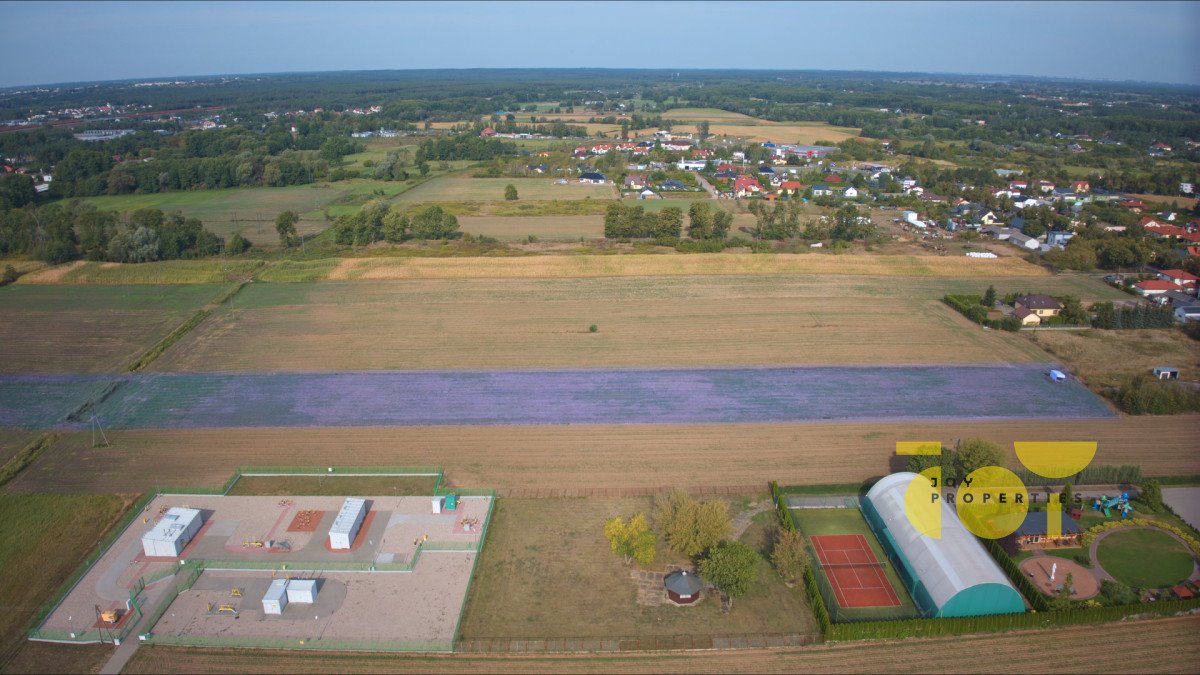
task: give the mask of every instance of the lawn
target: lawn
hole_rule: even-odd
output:
[[[536,201],[545,200],[612,199],[616,197],[616,188],[611,185],[589,185],[572,182],[562,185],[557,184],[555,179],[549,177],[531,178],[473,178],[467,175],[458,174],[450,176],[443,176],[417,186],[401,195],[397,200],[404,202],[503,201],[506,186],[510,184],[516,186],[520,200]]]
[[[896,571],[892,567],[882,546],[858,509],[852,508],[836,509],[793,509],[792,513],[805,537],[845,534],[863,534],[878,560],[885,563],[887,577],[901,602],[899,607],[881,607],[839,608],[832,592],[824,593],[832,621],[908,618],[919,616],[918,611]],[[820,573],[818,561],[814,554],[814,572]]]
[[[581,238],[595,239],[604,237],[604,228],[603,215],[583,215],[581,216],[544,216],[522,217],[487,216],[465,216],[459,218],[460,228],[463,232],[479,236],[489,236],[504,241],[524,241],[531,235],[541,240],[577,241]]]
[[[799,589],[788,589],[765,561],[760,565],[758,583],[747,597],[736,599],[729,615],[723,615],[715,598],[706,598],[690,607],[637,605],[635,584],[621,558],[612,553],[602,533],[604,521],[614,516],[628,517],[652,509],[650,498],[525,499],[503,498],[497,502],[486,545],[480,559],[461,626],[463,639],[631,637],[665,635],[707,635],[758,633],[808,633],[815,624]],[[657,560],[646,569],[662,570],[667,563],[686,563],[659,542]],[[747,534],[754,546],[763,536],[752,530]]]
[[[357,495],[398,496],[431,495],[435,487],[436,476],[388,476],[384,475],[364,476],[242,476],[230,490],[229,495],[253,496],[258,495],[285,496],[307,495],[326,496]]]
[[[37,494],[0,494],[0,581],[0,605],[4,610],[0,617],[0,670],[9,671],[13,661],[28,662],[18,654],[31,645],[25,641],[24,631],[42,605],[69,576],[132,501],[132,497],[111,495],[77,496]],[[90,650],[89,656],[101,659],[107,656],[108,650]]]
[[[1118,581],[1137,588],[1161,588],[1175,585],[1188,578],[1194,569],[1194,559],[1185,546],[1164,532],[1156,529],[1122,529],[1107,535],[1100,542],[1097,554],[1099,564]]]

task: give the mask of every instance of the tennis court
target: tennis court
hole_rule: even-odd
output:
[[[863,535],[855,534],[814,536],[810,537],[823,571],[832,585],[839,606],[846,608],[869,607],[894,607],[902,604],[886,575],[884,565],[877,558]]]

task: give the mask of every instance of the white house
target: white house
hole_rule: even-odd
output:
[[[701,159],[685,159],[677,162],[676,167],[682,170],[693,170],[697,171],[702,170],[706,167],[708,161]]]
[[[1186,323],[1196,321],[1200,321],[1200,304],[1196,304],[1177,307],[1175,311],[1176,320],[1182,323]]]
[[[855,187],[851,186],[846,188],[842,193],[843,197],[852,199],[859,197],[859,191]]]

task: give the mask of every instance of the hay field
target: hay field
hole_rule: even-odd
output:
[[[157,286],[42,286],[17,284],[0,290],[0,373],[118,372],[170,332],[192,313],[217,296],[223,287],[217,285]]]
[[[543,200],[614,199],[618,196],[613,185],[588,185],[571,182],[565,185],[557,185],[554,179],[548,177],[536,178],[475,178],[459,174],[439,177],[421,184],[397,196],[397,202],[482,201],[503,201],[505,188],[509,184],[516,186],[520,200],[536,201]]]
[[[1123,377],[1140,373],[1149,373],[1154,367],[1165,366],[1179,368],[1182,380],[1200,381],[1200,343],[1175,329],[1155,329],[1151,330],[1125,330],[1043,331],[1021,334],[1062,362],[1074,373],[1083,376],[1093,388],[1117,383]]]
[[[456,673],[706,673],[737,672],[756,673],[969,672],[1022,674],[1047,670],[1047,655],[1079,672],[1133,671],[1159,673],[1189,673],[1200,658],[1200,643],[1193,638],[1200,629],[1200,617],[1192,616],[1144,621],[1126,621],[1119,625],[1083,626],[992,634],[886,641],[836,643],[800,648],[693,652],[576,654],[568,655],[456,655],[415,657],[375,654],[337,654],[258,652],[243,650],[190,649],[155,646],[140,648],[123,673],[185,672],[300,673]],[[1114,649],[1096,649],[1098,634],[1120,646]]]
[[[711,254],[574,256],[546,255],[515,258],[400,258],[344,259],[330,275],[330,279],[362,279],[367,280],[441,278],[520,278],[687,275],[804,274],[904,276],[931,277],[1050,277],[1049,273],[1018,258],[978,259],[960,257],[806,254],[744,254],[724,252]]]
[[[867,292],[842,298],[818,293],[833,290],[828,282],[806,285],[785,279],[783,287],[767,290],[739,279],[724,285],[701,278],[692,294],[682,279],[674,292],[663,292],[658,281],[644,278],[638,283],[572,283],[543,299],[535,291],[548,285],[517,280],[487,283],[425,282],[294,284],[281,289],[253,284],[168,350],[152,366],[159,371],[323,371],[591,367],[672,367],[706,365],[771,365],[981,363],[1049,360],[1044,354],[1013,334],[982,330],[934,299],[884,293],[886,300]]]
[[[182,285],[213,284],[247,279],[267,264],[263,261],[209,259],[205,260],[174,260],[133,264],[78,261],[50,268],[21,277],[16,285],[67,284],[92,285],[159,285],[163,284]]]
[[[494,487],[503,496],[613,496],[647,494],[676,487],[733,494],[758,492],[771,480],[798,485],[853,483],[892,472],[896,440],[943,440],[983,437],[1010,449],[1008,465],[1019,466],[1011,448],[1015,440],[1079,440],[1100,442],[1095,464],[1140,464],[1147,475],[1200,474],[1200,454],[1195,452],[1195,439],[1200,437],[1200,414],[1162,417],[1130,417],[1074,423],[1070,421],[901,423],[455,427],[271,428],[171,430],[124,430],[108,432],[112,448],[92,448],[88,431],[68,433],[9,485],[9,490],[78,493],[140,492],[158,485],[219,486],[251,456],[256,463],[276,465],[441,465],[449,487]]]
[[[542,240],[577,240],[582,237],[588,239],[595,239],[604,237],[604,217],[599,215],[592,216],[534,216],[530,217],[508,216],[464,216],[459,218],[460,228],[463,232],[481,236],[489,236],[504,241],[523,241],[531,234]]]
[[[813,144],[821,140],[835,142],[857,137],[862,129],[835,126],[822,122],[778,122],[761,119],[738,113],[708,108],[681,108],[664,111],[663,118],[691,122],[710,121],[709,133],[718,136],[723,135],[761,142]],[[698,128],[694,124],[674,127],[675,131],[698,133]]]

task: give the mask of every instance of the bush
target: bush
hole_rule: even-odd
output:
[[[1200,411],[1200,393],[1177,382],[1158,380],[1143,373],[1128,379],[1114,392],[1107,392],[1124,412],[1133,415],[1151,414],[1162,415]]]
[[[988,309],[982,305],[983,300],[982,296],[976,295],[945,295],[942,301],[975,323],[982,324],[987,320]]]
[[[803,536],[798,532],[781,528],[777,533],[772,552],[771,560],[773,565],[782,578],[791,583],[795,583],[802,577],[810,562],[805,546]]]
[[[690,557],[701,555],[721,542],[729,535],[731,523],[726,502],[718,500],[699,502],[679,489],[656,500],[655,524],[671,548],[680,554]]]
[[[11,265],[6,265],[3,272],[0,276],[0,286],[8,285],[16,281],[19,277],[17,270]]]

